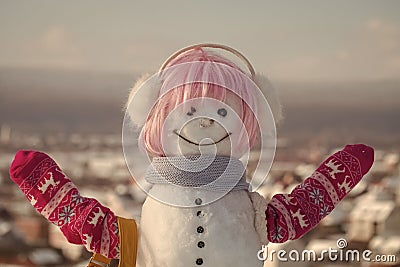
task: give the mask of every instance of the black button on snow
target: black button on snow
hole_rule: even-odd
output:
[[[204,232],[204,228],[202,226],[198,226],[200,227],[197,227],[197,232],[199,233],[203,233]]]
[[[197,213],[196,213],[198,217],[203,216],[203,212],[201,211],[197,211]]]
[[[199,241],[197,245],[199,248],[204,248],[205,247],[205,243],[203,241]]]
[[[198,258],[197,260],[196,258],[196,264],[198,265],[202,265],[203,263],[203,259],[202,258]]]
[[[201,205],[202,203],[202,199],[198,198],[195,200],[195,204],[197,205]]]

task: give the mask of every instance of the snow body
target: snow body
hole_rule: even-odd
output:
[[[255,212],[247,190],[230,191],[230,192],[218,200],[206,205],[197,205],[193,207],[176,207],[161,202],[151,197],[147,198],[143,206],[140,224],[138,260],[137,265],[141,267],[148,266],[168,267],[193,266],[221,266],[240,267],[244,266],[259,267],[263,266],[262,262],[257,258],[257,253],[261,248],[261,242],[254,226],[255,218]],[[172,203],[177,197],[189,206],[199,201],[208,198],[217,193],[191,188],[181,188],[171,185],[163,185],[157,184],[150,190],[150,195],[163,195],[164,200],[170,199]]]

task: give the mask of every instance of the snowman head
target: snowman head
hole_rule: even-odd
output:
[[[160,76],[163,83],[157,100],[151,110],[143,129],[140,140],[148,153],[157,156],[167,156],[190,155],[204,153],[240,157],[246,149],[254,145],[258,130],[258,124],[253,110],[256,106],[254,96],[251,90],[258,90],[247,74],[231,62],[222,57],[206,51],[201,48],[197,48],[182,54],[171,62],[164,70]]]

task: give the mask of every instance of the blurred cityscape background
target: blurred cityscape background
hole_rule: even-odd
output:
[[[84,266],[90,256],[82,247],[68,244],[58,229],[37,213],[9,178],[8,169],[17,149],[37,149],[49,153],[77,185],[83,195],[97,198],[120,216],[138,217],[145,196],[133,183],[123,158],[121,140],[123,109],[130,88],[142,73],[153,73],[171,53],[189,44],[209,41],[231,45],[247,55],[257,70],[267,74],[279,93],[284,110],[285,121],[278,127],[278,144],[276,157],[269,176],[259,191],[268,199],[275,193],[287,192],[309,175],[326,156],[348,143],[367,143],[376,149],[376,160],[370,172],[342,203],[317,227],[299,240],[279,245],[271,245],[269,249],[312,249],[319,251],[336,246],[337,238],[346,238],[349,249],[371,249],[375,254],[396,255],[397,263],[329,262],[271,262],[265,266],[400,266],[400,23],[400,1],[304,1],[297,3],[282,1],[258,1],[247,3],[202,1],[188,3],[184,1],[139,3],[124,1],[118,3],[102,1],[69,2],[0,0],[0,266]]]

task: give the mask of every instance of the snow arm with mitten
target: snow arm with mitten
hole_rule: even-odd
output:
[[[263,243],[271,242],[280,243],[290,240],[298,239],[316,226],[324,217],[328,215],[343,198],[353,189],[372,166],[374,158],[374,150],[370,147],[360,144],[355,145],[347,145],[344,149],[337,152],[329,157],[317,168],[315,172],[302,183],[296,186],[292,192],[288,194],[275,194],[267,205],[266,210],[264,205],[265,214],[260,214],[262,205],[267,202],[260,201],[260,196],[256,193],[252,193],[251,198],[257,214],[259,218],[265,218],[264,225],[260,225],[262,220],[256,219],[256,228],[259,233],[267,231],[267,241],[263,235],[261,238]]]
[[[45,217],[49,221],[59,227],[66,238],[71,243],[84,245],[88,251],[99,253],[108,258],[119,258],[119,242],[117,218],[111,210],[99,203],[96,199],[83,197],[79,193],[78,189],[62,171],[53,159],[44,153],[35,151],[18,151],[10,168],[10,175],[12,180],[16,183],[35,209]]]

